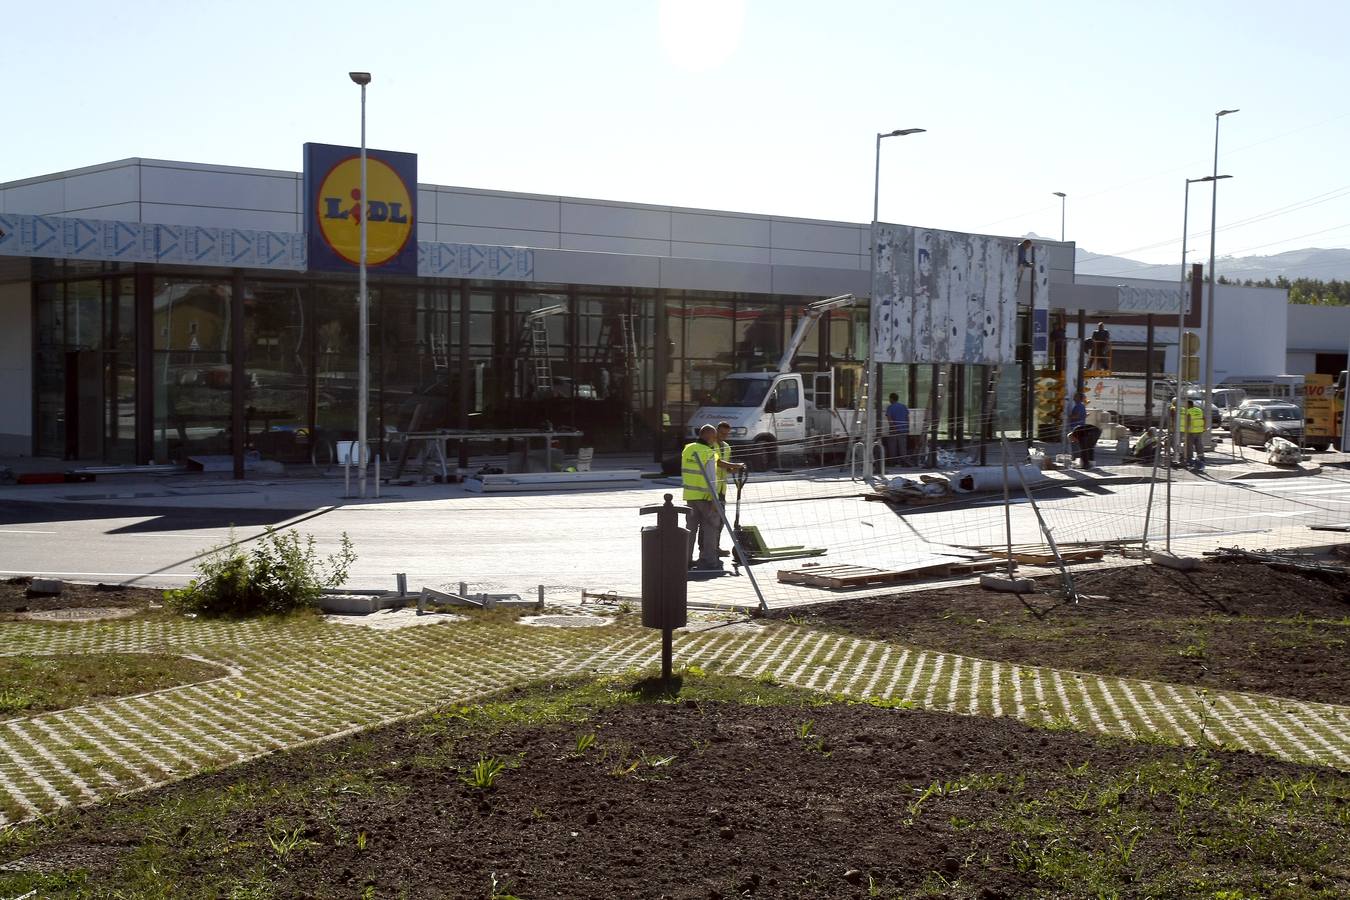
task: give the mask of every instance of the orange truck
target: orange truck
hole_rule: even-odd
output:
[[[1343,427],[1347,372],[1343,371],[1337,376],[1326,374],[1311,374],[1306,376],[1304,401],[1305,443],[1316,448],[1330,450],[1339,446]]]

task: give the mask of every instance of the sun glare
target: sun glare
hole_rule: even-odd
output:
[[[662,44],[668,60],[678,68],[695,73],[711,71],[727,62],[739,46],[745,19],[745,0],[660,0],[659,23]]]

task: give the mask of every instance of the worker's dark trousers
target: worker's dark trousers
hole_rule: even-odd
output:
[[[1094,450],[1101,433],[1101,429],[1093,425],[1083,425],[1075,427],[1070,435],[1072,441],[1076,448],[1076,452],[1080,459],[1081,468],[1091,468],[1094,463]]]
[[[1204,456],[1204,446],[1203,433],[1184,433],[1185,463],[1187,467],[1203,470],[1205,465]]]
[[[690,500],[686,502],[690,509],[687,519],[687,525],[689,533],[688,546],[691,565],[710,568],[720,566],[718,545],[722,522],[715,500]],[[696,546],[699,552],[696,559],[694,555]]]

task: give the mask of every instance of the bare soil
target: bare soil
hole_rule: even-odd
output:
[[[1350,778],[1247,754],[1189,751],[1029,727],[1017,721],[819,702],[769,685],[687,676],[678,694],[664,695],[630,683],[532,689],[485,708],[464,708],[261,760],[52,822],[0,846],[0,894],[37,890],[42,897],[145,896],[320,898],[800,898],[899,897],[1002,898],[1035,896],[1340,897],[1350,892],[1343,838],[1350,811]],[[471,787],[464,779],[485,758],[506,763],[490,788]]]
[[[33,580],[27,576],[0,581],[0,614],[50,610],[99,607],[148,609],[162,603],[163,592],[158,590],[102,584],[92,585],[65,583],[63,592],[56,596],[32,594],[27,589]]]
[[[1019,596],[965,586],[872,598],[848,599],[774,614],[809,626],[990,659],[1276,695],[1341,704],[1350,703],[1350,583],[1275,570],[1256,562],[1210,561],[1191,573],[1146,564],[1076,572],[1076,587],[1085,597],[1075,604],[1045,593]]]

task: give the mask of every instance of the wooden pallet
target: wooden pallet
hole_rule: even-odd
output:
[[[1055,555],[1047,545],[1036,544],[1014,545],[1012,547],[1012,557],[1015,562],[1027,565],[1048,566],[1057,564]],[[1059,556],[1066,562],[1097,560],[1104,556],[1105,551],[1104,547],[1060,547]],[[988,555],[1002,559],[1008,559],[1008,549],[1004,547],[991,547],[983,549]]]
[[[778,571],[778,580],[783,583],[837,590],[842,590],[881,586],[906,581],[946,577],[993,570],[1007,563],[991,559],[945,560],[938,562],[920,564],[902,569],[883,569],[867,566],[840,564]]]

